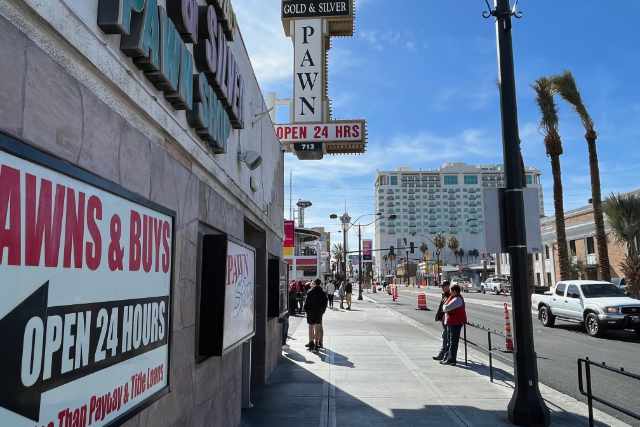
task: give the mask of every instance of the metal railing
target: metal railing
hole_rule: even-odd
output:
[[[468,322],[464,325],[463,334],[465,357],[465,365],[468,365],[468,343],[488,353],[489,359],[489,366],[490,382],[493,383],[494,379],[494,370],[493,363],[494,351],[501,349],[493,346],[492,334],[502,337],[506,336],[500,331],[490,329],[478,324]],[[485,347],[477,343],[467,340],[467,326],[469,326],[487,332],[487,346]]]
[[[591,368],[592,366],[603,370],[609,372],[640,381],[640,375],[627,372],[622,368],[617,369],[608,366],[604,363],[596,363],[587,358],[583,359],[578,359],[578,381],[580,393],[587,398],[589,417],[589,426],[594,427],[593,406],[593,400],[599,403],[615,410],[637,420],[640,420],[640,414],[620,406],[603,398],[593,394],[593,385],[591,379]],[[586,392],[585,389],[585,381],[583,381],[583,366],[584,370],[586,383]]]

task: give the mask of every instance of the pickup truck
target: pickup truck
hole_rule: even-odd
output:
[[[508,278],[502,277],[491,277],[480,285],[482,293],[491,292],[495,293],[497,295],[502,293],[505,294],[511,292],[511,284]]]
[[[532,295],[532,309],[538,311],[538,316],[542,324],[546,327],[553,327],[556,319],[583,323],[588,334],[595,337],[600,336],[608,329],[633,329],[637,335],[640,335],[640,301],[626,296],[624,292],[612,283],[595,281],[574,280],[558,282],[551,292],[547,292],[543,295],[537,294]]]

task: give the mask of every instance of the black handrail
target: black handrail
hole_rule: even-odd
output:
[[[488,352],[489,360],[490,383],[494,381],[493,356],[493,350],[499,350],[498,348],[494,348],[492,342],[492,334],[500,336],[505,338],[505,335],[499,331],[490,329],[481,325],[469,322],[464,325],[464,338],[463,336],[465,347],[465,365],[468,365],[467,346],[467,342],[483,350]],[[486,348],[476,343],[467,340],[466,327],[468,326],[488,332],[487,333],[487,346]]]
[[[579,390],[582,395],[587,397],[589,416],[589,426],[594,427],[593,408],[593,400],[635,419],[640,420],[640,414],[624,408],[601,397],[595,396],[592,391],[591,372],[591,366],[592,366],[630,378],[640,381],[640,375],[635,374],[625,371],[623,367],[618,369],[607,366],[604,362],[600,363],[596,363],[587,358],[583,359],[581,357],[578,361],[578,378]],[[584,390],[583,371],[583,364],[586,377],[586,391]]]

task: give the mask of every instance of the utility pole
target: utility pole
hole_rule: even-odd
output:
[[[514,353],[515,385],[513,396],[508,406],[508,417],[512,424],[526,426],[550,426],[550,414],[539,392],[536,354],[534,348],[531,309],[531,299],[527,283],[527,275],[528,269],[523,190],[524,186],[524,174],[518,127],[514,64],[512,42],[512,16],[521,17],[516,8],[511,9],[509,0],[494,0],[495,8],[483,14],[487,18],[494,16],[496,20],[503,146],[506,187],[504,194],[504,211],[509,213],[505,218],[506,246],[511,259],[510,268],[513,282],[512,297],[515,349]]]
[[[351,218],[345,210],[345,213],[340,217],[343,228],[343,273],[345,277],[345,282],[347,279],[347,256],[348,248],[347,250],[348,239],[347,235]]]
[[[358,251],[359,261],[359,289],[358,300],[363,300],[363,293],[362,289],[363,285],[363,276],[362,271],[363,267],[362,252],[361,226],[359,223],[358,226],[358,238],[359,244],[358,242],[359,247]]]

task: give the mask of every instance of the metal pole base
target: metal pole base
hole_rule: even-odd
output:
[[[508,406],[508,417],[510,422],[514,425],[532,427],[548,427],[550,424],[550,413],[544,402],[537,386],[535,387],[526,387],[526,389],[516,387],[513,396]]]
[[[359,288],[358,300],[363,300],[363,295],[362,288]]]

